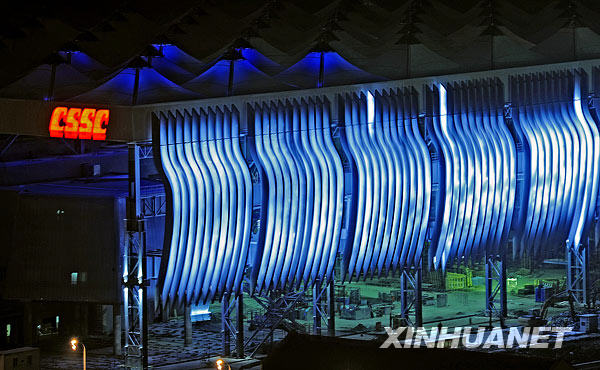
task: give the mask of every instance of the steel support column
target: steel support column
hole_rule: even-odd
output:
[[[231,356],[231,342],[232,336],[235,341],[236,347],[236,356],[242,359],[245,355],[243,309],[243,296],[241,293],[232,300],[232,296],[225,294],[221,303],[221,329],[223,348],[223,356]],[[236,310],[236,320],[235,325],[231,318],[231,315],[234,310]]]
[[[236,322],[237,320],[236,327],[237,331],[236,336],[236,347],[237,357],[241,358],[245,358],[244,337],[244,312],[243,293],[240,293],[237,297],[237,315]]]
[[[335,289],[333,277],[330,282],[323,285],[320,279],[316,279],[313,289],[313,335],[322,335],[322,326],[324,321],[327,325],[328,335],[335,336]],[[323,304],[326,296],[327,307],[325,310]]]
[[[186,302],[184,302],[184,346],[191,345],[193,341],[193,327],[191,317],[191,312],[192,308],[191,305]]]
[[[125,337],[125,367],[148,369],[148,354],[147,295],[146,288],[147,284],[146,275],[146,242],[145,225],[141,205],[141,197],[140,152],[138,144],[132,142],[128,146],[129,168],[129,194],[127,200],[126,211],[127,217],[126,221],[127,241],[124,251],[123,268],[123,285]]]
[[[589,274],[588,268],[589,262],[589,239],[587,245],[580,244],[578,248],[574,246],[567,247],[567,290],[579,304],[588,304],[589,292],[588,278]]]
[[[422,268],[420,264],[417,268],[407,268],[402,270],[400,278],[401,288],[401,317],[407,321],[411,326],[419,327],[423,325],[422,312]],[[410,318],[410,314],[412,310],[414,313],[414,322]]]
[[[500,255],[486,256],[485,276],[486,280],[485,288],[486,290],[486,311],[490,317],[494,315],[496,316],[503,317],[507,317],[507,297],[506,274],[506,268],[505,253],[501,253]]]
[[[321,281],[318,279],[316,279],[313,288],[313,335],[321,335],[321,322],[322,318],[321,299],[322,290],[321,289]]]
[[[112,309],[113,307],[113,354],[116,356],[120,356],[122,353],[122,316],[121,312],[122,308],[120,304],[113,304]]]
[[[328,296],[327,294],[328,302],[328,336],[335,336],[335,289],[334,280],[332,279],[328,285]]]
[[[221,303],[221,330],[223,346],[223,356],[231,356],[231,344],[232,338],[235,340],[237,357],[241,358],[245,356],[243,317],[243,299],[241,294],[237,296],[232,296],[228,294],[225,294]],[[235,323],[233,322],[231,317],[234,310],[237,311]]]
[[[221,328],[223,347],[223,356],[229,356],[230,354],[231,327],[230,313],[229,294],[224,294],[221,305],[222,311],[221,320],[221,324],[222,322]]]

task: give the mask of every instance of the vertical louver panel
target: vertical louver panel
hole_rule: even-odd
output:
[[[239,126],[239,112],[235,110],[215,108],[207,111],[159,114],[159,150],[162,167],[170,187],[171,221],[172,229],[170,240],[165,249],[166,266],[161,276],[162,289],[161,296],[164,303],[206,303],[227,293],[236,293],[240,291],[248,252],[252,206],[252,189],[249,171],[240,149]]]
[[[417,114],[417,94],[412,90],[380,92],[339,97],[343,108],[344,133],[341,137],[343,146],[348,148],[356,182],[356,191],[353,195],[351,215],[356,218],[354,230],[350,230],[349,241],[346,246],[344,262],[348,278],[385,273],[398,268],[414,266],[420,263],[427,230],[431,193],[431,164],[429,152],[420,132]]]
[[[261,232],[265,233],[263,247],[258,249],[259,256],[255,257],[254,271],[255,289],[259,291],[311,284],[317,279],[328,281],[331,277],[339,244],[343,209],[344,182],[342,165],[331,136],[330,108],[329,102],[318,98],[284,103],[280,101],[251,106],[249,116],[253,121],[255,137],[254,141],[258,163],[265,174],[266,192],[263,196],[263,206],[266,210],[266,218],[262,224]]]
[[[331,281],[339,247],[345,279],[386,274],[397,269],[419,266],[426,245],[432,267],[444,269],[449,265],[503,253],[509,238],[514,238],[514,253],[536,256],[543,252],[562,253],[564,245],[579,247],[588,233],[597,205],[600,165],[600,141],[596,113],[587,102],[587,78],[580,72],[520,76],[511,79],[511,114],[506,116],[503,86],[498,80],[481,80],[425,87],[425,116],[419,119],[418,94],[412,89],[343,94],[337,98],[339,126],[333,126],[330,104],[325,97],[248,104],[246,108],[249,133],[248,148],[257,190],[253,199],[251,176],[240,146],[240,116],[236,108],[210,108],[205,110],[159,113],[156,146],[169,189],[170,210],[161,281],[163,303],[206,302],[240,291],[248,258],[251,266],[250,282],[254,292],[261,294],[276,289],[290,289]],[[256,211],[252,253],[250,243],[253,204]],[[339,132],[340,148],[335,148],[332,131]]]
[[[439,106],[439,117],[433,116],[433,133],[440,148],[444,170],[440,185],[443,189],[444,198],[438,219],[441,224],[437,230],[439,234],[434,237],[433,266],[444,268],[453,261],[461,261],[465,258],[481,256],[485,253],[498,253],[506,240],[511,226],[515,195],[516,181],[516,151],[513,140],[504,121],[502,89],[494,80],[474,83],[435,87],[430,93],[439,94],[439,99],[433,99]]]
[[[521,76],[512,79],[513,119],[518,139],[524,143],[524,159],[526,163],[526,187],[524,203],[519,218],[519,252],[538,256],[544,250],[556,249],[566,243],[578,248],[587,232],[595,209],[598,192],[599,151],[600,145],[597,126],[585,100],[587,89],[584,76],[578,73],[545,74]]]

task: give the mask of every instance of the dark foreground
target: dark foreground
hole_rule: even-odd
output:
[[[380,341],[359,341],[340,338],[320,337],[297,334],[289,334],[273,351],[263,362],[263,370],[299,369],[356,370],[414,368],[418,369],[574,369],[563,359],[558,359],[504,352],[496,352],[492,353],[457,349],[379,349]]]

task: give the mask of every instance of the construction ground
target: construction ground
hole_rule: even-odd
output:
[[[423,326],[430,327],[441,325],[449,327],[464,326],[476,327],[490,325],[490,318],[485,309],[484,271],[476,266],[471,269],[460,268],[443,274],[437,272],[423,273]],[[356,339],[371,340],[386,334],[383,327],[398,324],[394,320],[400,312],[399,292],[400,286],[398,277],[389,277],[341,284],[336,284],[336,309],[335,316],[336,336]],[[175,316],[164,322],[156,322],[149,325],[149,365],[155,368],[213,368],[214,360],[223,354],[223,338],[221,330],[221,304],[215,303],[210,306],[210,321],[194,322],[192,345],[184,345],[184,328],[183,317]],[[548,296],[557,293],[565,284],[565,271],[562,265],[544,264],[535,269],[511,268],[507,269],[508,316],[502,324],[509,326],[524,325],[522,317],[528,314],[533,309],[540,309]],[[264,306],[247,296],[244,300],[245,339],[252,338],[247,344],[246,354],[258,359],[269,351],[270,347],[286,336],[288,329],[312,334],[314,324],[312,304],[312,292],[306,292],[270,334],[268,330],[256,331],[261,317],[265,314]],[[122,357],[113,355],[110,337],[93,337],[87,340],[87,368],[112,368],[122,366]],[[41,344],[41,368],[77,369],[81,367],[81,354],[71,352],[66,341],[64,346]],[[548,324],[555,326],[577,326],[569,312],[569,304],[565,301],[550,305],[547,314]],[[588,352],[589,347],[572,344],[577,342],[568,341],[562,350],[549,350],[547,356],[565,356],[581,362],[595,355]],[[241,366],[247,368],[256,365],[256,361],[234,362],[231,367]],[[600,344],[600,335],[588,334],[580,338]],[[592,310],[575,304],[577,314]],[[327,323],[322,321],[322,333],[327,336]],[[538,287],[544,287],[545,297],[539,297]],[[235,353],[235,339],[231,338],[231,349]],[[500,322],[495,318],[491,325],[500,326]]]

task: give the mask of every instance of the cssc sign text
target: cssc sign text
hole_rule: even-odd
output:
[[[50,119],[49,130],[51,137],[78,139],[105,140],[109,119],[109,109],[79,108],[69,108],[62,106],[54,108]]]

